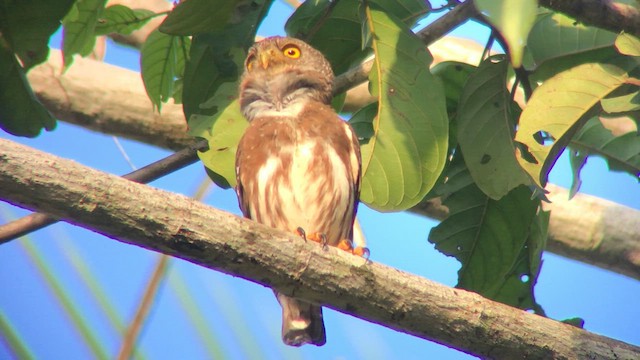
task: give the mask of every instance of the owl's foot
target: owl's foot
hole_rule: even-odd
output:
[[[370,255],[370,251],[367,247],[353,246],[353,242],[347,239],[342,239],[337,245],[338,248],[345,251],[349,252],[355,255],[360,256],[368,260]]]
[[[328,245],[328,242],[325,234],[323,233],[316,232],[308,234],[305,231],[302,227],[298,227],[294,232],[296,234],[301,237],[306,241],[306,240],[310,240],[321,244],[324,250]]]

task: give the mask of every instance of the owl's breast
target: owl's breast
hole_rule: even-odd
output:
[[[300,226],[308,232],[320,232],[325,234],[329,243],[334,245],[338,240],[350,237],[356,196],[353,172],[335,147],[322,136],[316,136],[305,127],[283,118],[272,120],[257,137],[256,143],[249,145],[254,149],[249,160],[242,154],[238,160],[238,169],[239,179],[244,189],[243,199],[253,219],[270,226],[291,232]]]

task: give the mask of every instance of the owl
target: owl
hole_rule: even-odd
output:
[[[240,87],[239,100],[241,109],[249,124],[239,143],[236,157],[237,193],[240,207],[244,216],[271,227],[295,233],[305,238],[361,255],[367,252],[365,248],[353,248],[353,225],[358,203],[361,172],[361,160],[358,140],[352,128],[337,115],[330,105],[332,97],[333,73],[329,63],[320,52],[298,39],[272,36],[257,43],[248,52]],[[275,293],[282,308],[282,339],[285,344],[295,346],[306,344],[323,345],[326,341],[322,310],[319,305]]]

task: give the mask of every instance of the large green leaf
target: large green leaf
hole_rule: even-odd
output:
[[[519,128],[516,134],[516,141],[525,145],[526,149],[518,153],[518,160],[522,166],[539,186],[544,186],[547,180],[548,173],[560,154],[577,130],[593,115],[595,108],[603,98],[626,82],[629,78],[629,72],[638,67],[638,62],[631,58],[620,59],[615,63],[595,63],[583,64],[552,77],[535,90],[531,99],[520,117]],[[542,145],[538,140],[541,131],[547,134],[551,139]]]
[[[586,160],[587,156],[600,156],[606,160],[611,170],[627,172],[640,181],[640,135],[635,130],[619,136],[615,136],[607,129],[602,124],[598,118],[592,118],[579,130],[570,142],[571,150],[572,167],[574,171],[574,183],[572,187],[572,195],[579,189],[579,184],[581,183],[579,173]]]
[[[441,83],[430,73],[429,68],[432,58],[422,43],[401,21],[376,7],[366,4],[365,10],[367,30],[371,35],[371,46],[375,54],[375,63],[369,77],[371,94],[378,99],[378,112],[372,123],[375,134],[367,143],[362,145],[363,176],[361,198],[367,205],[380,210],[402,210],[417,204],[433,186],[441,173],[446,160],[448,145],[448,122]]]
[[[130,9],[129,7],[122,5],[113,5],[106,8],[102,15],[98,20],[95,30],[96,35],[107,35],[113,33],[118,33],[124,35],[130,34],[134,31],[139,29],[147,23],[152,18],[157,15],[153,11],[142,9]]]
[[[460,100],[457,121],[458,132],[457,139],[462,151],[467,166],[473,178],[480,189],[492,199],[497,200],[519,185],[531,183],[528,177],[519,164],[515,154],[515,145],[513,138],[515,131],[515,119],[518,114],[514,114],[511,109],[518,105],[514,103],[507,88],[507,72],[510,66],[503,55],[497,55],[484,60],[476,72],[471,74],[463,90]]]
[[[240,6],[246,6],[246,1],[240,0],[187,0],[181,2],[176,6],[159,27],[160,31],[167,34],[186,36],[218,31],[222,30],[231,19],[235,9]]]
[[[184,78],[183,106],[190,130],[191,135],[206,138],[209,142],[209,151],[199,153],[200,158],[209,171],[209,175],[216,184],[225,188],[235,184],[235,156],[237,145],[247,123],[237,106],[238,82],[242,71],[247,49],[253,44],[256,30],[273,2],[269,0],[260,2],[254,1],[255,6],[236,8],[236,14],[226,26],[220,30],[194,36]]]
[[[0,41],[0,128],[12,134],[20,136],[34,137],[38,135],[42,129],[50,130],[54,129],[56,125],[56,121],[53,117],[36,98],[26,78],[24,70],[11,50],[6,48]]]
[[[536,215],[540,200],[531,199],[531,191],[525,186],[518,187],[498,201],[491,200],[475,184],[469,184],[446,198],[444,204],[450,211],[449,217],[430,231],[429,239],[439,251],[460,261],[462,265],[459,274],[458,287],[477,292],[486,297],[512,305],[527,308],[536,308],[533,296],[533,285],[539,271],[539,260],[546,232]]]
[[[534,62],[533,66],[539,66],[545,62],[554,59],[566,56],[584,53],[584,52],[608,47],[612,46],[617,34],[594,27],[586,26],[567,16],[560,13],[555,13],[554,12],[541,14],[530,32],[527,44],[527,49],[532,56]]]
[[[72,6],[74,0],[30,0],[10,1],[2,0],[0,4],[0,38],[4,39],[20,59],[26,70],[46,60],[49,52],[48,42],[51,35],[59,28],[61,20]]]
[[[475,0],[474,3],[479,12],[485,16],[491,24],[495,26],[507,43],[512,63],[514,67],[520,67],[522,62],[524,48],[527,43],[527,37],[534,24],[536,17],[538,4],[537,0],[521,0],[517,1],[505,0]]]
[[[64,29],[63,34],[63,44],[62,48],[64,59],[64,65],[66,69],[73,63],[73,55],[78,54],[85,56],[89,55],[95,46],[95,29],[99,18],[101,18],[107,0],[77,0],[71,10],[63,20]]]
[[[167,102],[169,98],[173,95],[175,80],[183,75],[186,55],[189,53],[190,40],[186,37],[167,35],[155,29],[148,37],[141,49],[141,72],[144,85],[148,95],[156,108],[160,111],[163,102]]]

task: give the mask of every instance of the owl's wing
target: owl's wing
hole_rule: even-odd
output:
[[[354,201],[352,221],[355,221],[357,213],[358,206],[360,194],[360,190],[362,173],[361,158],[361,153],[360,146],[357,135],[349,123],[343,121],[343,123],[346,128],[347,133],[351,135],[349,137],[351,141],[351,152],[352,150],[354,155],[351,159],[351,168],[353,172],[353,180],[354,178],[353,191]],[[353,239],[353,226],[351,226],[351,230],[350,239]]]
[[[239,206],[245,218],[251,218],[250,209],[248,202],[244,195],[244,187],[241,178],[240,167],[239,163],[242,151],[242,140],[237,149],[236,156],[236,186],[235,188],[238,200]]]

